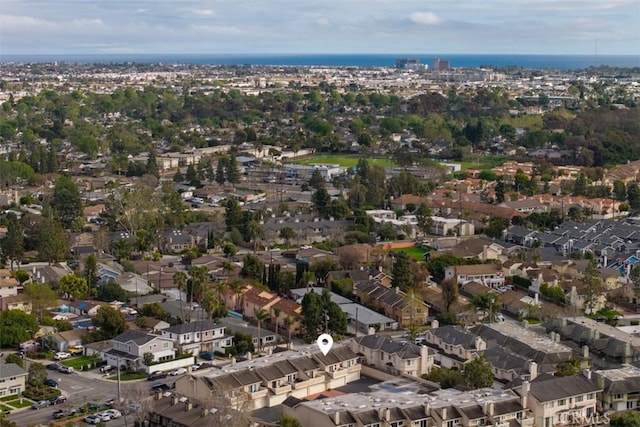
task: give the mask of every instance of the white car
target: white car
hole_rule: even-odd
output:
[[[187,372],[185,368],[178,368],[170,373],[171,376],[174,376],[186,374],[186,372]]]
[[[110,419],[116,419],[121,417],[122,415],[122,414],[119,410],[115,409],[110,409],[104,412],[104,413],[109,415],[110,417]]]
[[[202,362],[198,362],[200,363],[197,363],[191,366],[191,371],[196,371],[202,367],[203,363]]]
[[[106,422],[111,420],[111,417],[107,410],[104,412],[103,412],[95,414],[95,416],[99,418],[101,421]]]
[[[67,352],[58,352],[57,354],[56,352],[55,359],[58,360],[63,360],[68,358],[71,357],[71,354]]]

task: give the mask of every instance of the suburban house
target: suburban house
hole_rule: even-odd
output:
[[[4,363],[0,365],[0,397],[12,395],[20,395],[25,390],[25,386],[28,374],[25,370],[15,363]]]
[[[220,325],[208,320],[200,320],[181,324],[166,328],[160,331],[162,337],[176,343],[177,347],[181,348],[183,352],[191,352],[194,356],[204,352],[213,352],[215,351],[224,352],[224,349],[233,345],[233,336],[225,335],[225,326]]]
[[[395,340],[389,337],[374,335],[356,337],[350,341],[350,347],[352,351],[360,356],[360,364],[365,365],[374,366],[376,369],[384,371],[396,376],[405,375],[419,377],[424,374],[428,374],[435,362],[436,351],[427,346],[417,345],[411,342]]]
[[[623,365],[623,367],[605,370],[600,370],[593,372],[593,377],[599,387],[603,389],[602,393],[599,393],[599,402],[603,411],[610,412],[624,412],[628,411],[639,410],[640,406],[640,368],[632,365]]]
[[[170,327],[169,323],[163,320],[152,317],[143,316],[143,317],[138,318],[142,320],[140,320],[141,329],[146,330],[155,334],[161,333],[161,331]]]
[[[451,266],[446,268],[445,273],[445,280],[453,280],[460,286],[472,281],[480,283],[492,289],[496,289],[504,286],[505,280],[502,270],[501,264],[489,263],[487,264],[467,265]]]
[[[536,426],[549,427],[574,423],[576,425],[590,425],[596,418],[597,394],[603,390],[589,378],[591,373],[587,370],[589,377],[581,374],[572,376],[561,377],[547,376],[541,376],[533,382],[524,382],[520,389],[520,393],[527,396],[527,406],[532,412]]]
[[[84,343],[82,341],[89,333],[87,329],[73,329],[71,330],[58,332],[51,335],[51,338],[54,344],[57,351],[62,352],[67,351],[71,347],[81,345]]]
[[[153,292],[153,288],[149,285],[149,281],[142,276],[135,273],[128,272],[124,272],[114,279],[121,287],[123,289],[128,292],[133,293],[140,295],[145,295]]]
[[[258,333],[258,328],[243,320],[227,316],[218,320],[221,325],[226,328],[226,330],[229,334],[240,333],[250,335],[252,336],[252,342],[255,349],[261,348],[264,349],[276,345],[277,341],[275,333],[264,327],[261,328],[260,333]],[[286,331],[284,329],[280,329],[278,333]]]
[[[149,334],[139,331],[128,330],[110,340],[112,341],[112,348],[102,352],[101,359],[109,365],[114,366],[120,366],[125,365],[132,368],[141,368],[145,365],[143,359],[144,353],[151,353],[153,356],[153,361],[159,362],[172,360],[175,356],[175,351],[172,340],[156,335]]]
[[[425,334],[425,344],[438,352],[435,359],[441,367],[449,369],[454,368],[461,370],[465,363],[480,356],[481,352],[485,351],[487,347],[485,341],[480,337],[458,326],[450,325],[446,325],[428,330]]]
[[[356,295],[359,301],[376,309],[383,311],[385,315],[395,320],[402,327],[407,327],[413,325],[426,325],[429,312],[428,305],[420,298],[416,296],[410,296],[396,287],[386,286],[374,280],[357,283],[354,289]]]
[[[0,298],[8,297],[17,295],[18,291],[21,286],[20,282],[11,276],[11,272],[7,269],[0,269]]]

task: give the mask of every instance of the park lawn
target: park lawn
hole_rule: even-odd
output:
[[[370,166],[393,167],[398,166],[393,160],[386,158],[369,158],[361,156],[330,154],[320,154],[299,159],[294,161],[294,163],[306,165],[315,164],[337,164],[341,166],[350,168],[355,167],[361,158],[365,158]]]
[[[58,362],[63,365],[74,368],[76,370],[81,370],[83,366],[87,366],[97,362],[97,358],[92,356],[79,356],[81,357],[71,358]]]
[[[420,247],[410,247],[408,248],[399,248],[393,249],[390,251],[395,252],[405,252],[412,257],[418,261],[424,261],[424,254],[428,251]]]
[[[121,373],[120,378],[121,381],[129,381],[133,380],[146,379],[149,375],[143,372],[136,372],[134,373]],[[116,380],[118,379],[117,375],[113,375],[108,377],[107,378],[107,379],[112,380]]]

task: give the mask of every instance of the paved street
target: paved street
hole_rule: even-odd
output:
[[[37,410],[28,408],[11,414],[8,419],[16,422],[19,426],[36,425],[41,423],[46,425],[53,420],[52,413],[58,409],[67,409],[78,408],[82,406],[86,403],[97,402],[103,402],[108,399],[117,399],[117,383],[114,381],[104,380],[94,373],[72,374],[63,374],[57,373],[50,373],[49,378],[55,379],[59,383],[59,387],[68,398],[66,403]],[[137,382],[131,383],[123,382],[121,391],[123,396],[127,395],[129,389],[133,388]],[[112,420],[107,424],[111,427],[121,427],[125,426],[125,419]],[[131,418],[128,425],[132,425]],[[147,388],[146,382],[142,385]]]

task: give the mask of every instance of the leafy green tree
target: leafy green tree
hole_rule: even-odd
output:
[[[320,188],[324,188],[325,184],[326,184],[325,180],[322,175],[318,169],[315,169],[312,173],[308,183],[310,187],[319,190]]]
[[[635,182],[630,182],[627,186],[627,198],[630,208],[634,213],[640,211],[640,186]]]
[[[610,427],[635,427],[640,426],[640,412],[628,411],[621,413],[612,415],[610,419]]]
[[[99,341],[113,338],[125,331],[127,327],[124,315],[118,310],[110,306],[105,305],[100,307],[97,312],[96,316],[92,318],[92,323],[97,329],[92,333],[92,337],[95,341]]]
[[[144,316],[150,317],[162,320],[168,320],[170,316],[159,302],[155,302],[153,303],[148,303],[143,305],[140,309],[140,313]]]
[[[492,387],[494,379],[492,371],[492,367],[484,355],[483,355],[465,364],[462,371],[462,376],[464,379],[466,385],[473,389]]]
[[[59,284],[60,290],[66,294],[67,298],[72,299],[81,299],[87,296],[89,289],[86,279],[79,277],[72,273],[73,274],[68,274],[62,277]]]
[[[478,311],[487,314],[489,322],[494,322],[496,314],[498,314],[501,310],[501,305],[499,301],[499,294],[486,292],[484,293],[475,295],[470,301],[471,306],[473,307]]]
[[[235,156],[233,153],[229,155],[225,168],[226,175],[227,181],[233,184],[237,184],[240,180],[240,173],[237,161]]]
[[[155,150],[153,148],[149,153],[146,166],[146,173],[156,177],[157,178],[161,177],[160,176],[157,162]]]
[[[22,357],[15,353],[11,353],[6,356],[6,362],[7,364],[12,363],[14,363],[23,368],[24,368],[24,362]]]
[[[154,359],[154,354],[150,352],[145,352],[143,355],[143,364],[144,362],[145,366],[149,366],[153,363]]]
[[[302,427],[301,423],[298,419],[294,418],[283,413],[279,415],[277,422],[279,427]]]
[[[217,166],[215,174],[215,180],[219,185],[223,185],[226,181],[226,177],[225,170],[227,166],[227,161],[228,161],[226,157],[220,157],[217,163]]]
[[[503,232],[507,227],[507,223],[503,218],[499,217],[492,217],[489,223],[485,229],[485,233],[488,237],[497,238],[501,238]]]
[[[570,360],[563,362],[558,364],[554,373],[554,375],[558,377],[571,376],[578,374],[580,369],[580,363],[575,357],[571,357]]]
[[[414,280],[411,265],[411,258],[405,251],[401,251],[396,253],[395,252],[395,257],[392,272],[392,286],[397,287],[406,292],[409,289],[414,287]]]
[[[291,246],[290,245],[291,240],[296,238],[297,236],[296,232],[290,227],[285,227],[280,230],[279,237],[286,241],[285,242],[287,249]]]
[[[243,222],[243,215],[241,206],[236,198],[231,197],[226,200],[225,207],[225,223],[227,227],[227,231],[231,231],[235,228],[236,229],[241,229]]]
[[[425,203],[422,203],[415,212],[417,224],[419,229],[425,237],[429,233],[433,225],[433,218],[432,220],[433,213],[432,209],[428,208]]]
[[[99,279],[98,275],[98,271],[97,258],[95,254],[89,254],[86,259],[84,269],[83,276],[88,284],[89,288],[93,288],[95,286]]]
[[[42,387],[44,382],[47,378],[47,372],[45,366],[41,363],[36,362],[32,362],[29,367],[28,372],[27,383],[28,381],[29,386],[37,388]]]
[[[56,216],[59,220],[63,228],[67,229],[71,229],[76,221],[82,216],[82,204],[78,188],[69,176],[62,176],[56,180],[51,201],[51,206]]]
[[[39,329],[38,321],[34,315],[26,313],[20,310],[5,310],[0,312],[0,324],[2,332],[0,335],[0,347],[16,347],[21,343],[32,339],[35,334]]]
[[[331,197],[327,191],[327,190],[323,188],[319,188],[319,189],[315,191],[312,195],[312,202],[316,210],[320,215],[324,217],[328,216],[329,208],[331,201]]]
[[[309,292],[303,297],[302,304],[302,311],[304,315],[302,319],[302,323],[306,336],[311,337],[317,337],[324,329],[324,314],[320,295],[314,292]]]
[[[127,300],[127,293],[116,281],[111,280],[106,283],[98,287],[97,290],[96,298],[102,301],[109,302],[117,301],[126,302]]]
[[[55,220],[49,216],[44,216],[39,228],[37,240],[37,248],[40,256],[51,264],[62,260],[67,256],[69,245],[66,239],[62,226]]]
[[[257,252],[258,246],[261,238],[264,238],[265,234],[263,229],[259,222],[255,220],[250,220],[246,227],[245,239],[253,243],[253,253]]]
[[[11,270],[13,271],[14,263],[18,263],[18,266],[23,259],[25,248],[24,235],[24,231],[15,214],[11,212],[7,215],[7,233],[1,242],[2,254],[5,259],[9,260]]]
[[[627,193],[626,184],[624,181],[620,180],[615,180],[614,183],[613,193],[618,201],[625,201],[627,197]]]
[[[25,299],[31,306],[31,313],[35,315],[41,322],[43,318],[43,315],[55,306],[57,301],[57,297],[56,292],[48,285],[35,283],[27,283],[23,285]]]
[[[240,272],[241,276],[257,280],[262,280],[265,271],[265,267],[261,260],[257,256],[253,254],[246,254],[243,259],[243,266]]]
[[[595,261],[591,260],[588,265],[583,278],[583,281],[586,286],[586,290],[584,298],[585,304],[585,312],[589,314],[594,312],[598,302],[599,297],[601,296],[604,290],[603,281],[597,268]]]

